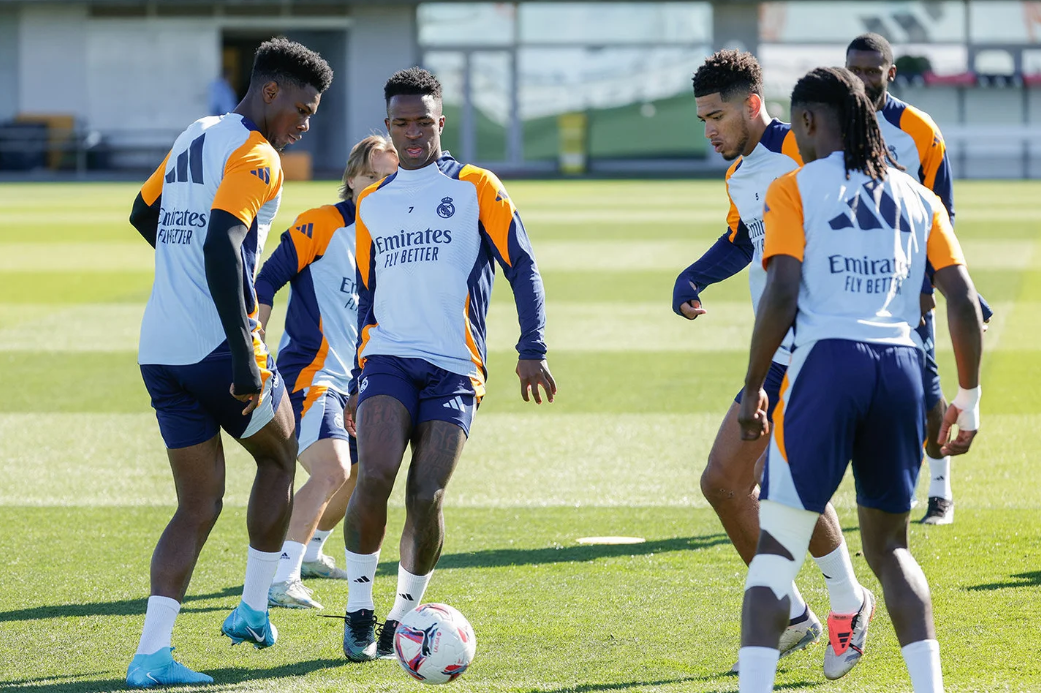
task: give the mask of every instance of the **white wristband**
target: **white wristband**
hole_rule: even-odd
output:
[[[980,419],[980,411],[981,387],[977,386],[976,388],[968,389],[959,388],[957,395],[951,404],[959,409],[959,415],[957,420],[957,424],[960,430],[973,431],[978,430]]]

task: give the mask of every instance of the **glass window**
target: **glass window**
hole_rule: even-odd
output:
[[[421,3],[416,11],[419,31],[419,44],[425,46],[463,45],[470,46],[508,45],[514,42],[515,10],[514,3]]]
[[[995,43],[1008,44],[1041,43],[1041,2],[1021,2],[995,1],[981,2],[976,0],[970,3],[970,40],[975,43]]]
[[[760,36],[765,43],[821,42],[845,44],[854,37],[865,32],[881,33],[894,43],[964,42],[966,35],[965,3],[948,1],[936,2],[885,2],[875,1],[853,2],[833,2],[797,1],[793,2],[770,2],[762,4],[760,14]]]
[[[442,135],[442,148],[460,155],[459,149],[462,139],[461,132],[462,120],[461,116],[464,97],[464,78],[466,57],[464,53],[452,51],[427,51],[423,59],[424,67],[436,75],[442,85],[442,95],[443,113],[446,119],[445,129]]]
[[[526,2],[520,4],[518,21],[521,43],[593,44],[598,45],[636,43],[678,43],[693,44],[710,42],[712,35],[712,6],[706,2],[661,3],[613,2]]]
[[[506,51],[480,51],[471,54],[471,69],[472,95],[476,128],[476,161],[497,162],[507,160],[507,132],[511,125],[511,99],[514,87],[510,56]]]

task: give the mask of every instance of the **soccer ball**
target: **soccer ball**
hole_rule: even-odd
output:
[[[428,684],[443,684],[454,680],[465,672],[475,655],[476,641],[472,626],[458,610],[445,604],[430,603],[419,606],[402,618],[395,631],[394,644],[396,658],[406,672],[418,681]]]

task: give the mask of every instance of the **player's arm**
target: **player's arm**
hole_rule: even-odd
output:
[[[763,386],[774,356],[795,320],[805,245],[805,237],[801,196],[793,173],[783,176],[772,183],[768,190],[764,207],[765,234],[763,260],[767,273],[767,280],[756,317],[739,417],[743,440],[755,440],[770,431],[766,415],[769,402]]]
[[[246,276],[241,253],[242,245],[262,206],[276,197],[281,187],[281,173],[276,155],[269,145],[258,141],[247,143],[228,158],[222,181],[215,195],[203,247],[206,278],[211,296],[225,332],[232,359],[233,380],[231,390],[236,398],[250,402],[243,414],[251,412],[259,403],[262,381],[253,346],[253,340],[246,305],[246,281],[253,279]],[[252,172],[267,169],[268,175],[262,176]]]
[[[477,181],[481,228],[490,242],[495,256],[512,288],[517,309],[521,335],[516,347],[519,357],[516,372],[520,381],[522,398],[529,402],[529,390],[537,405],[542,403],[541,386],[549,402],[553,402],[557,387],[546,360],[545,326],[546,322],[544,285],[536,263],[530,242],[519,214],[501,182],[491,172],[482,172]]]
[[[355,253],[356,263],[356,286],[358,294],[358,339],[355,350],[351,379],[348,388],[349,396],[345,411],[345,426],[348,422],[351,427],[355,427],[359,382],[363,365],[361,354],[371,328],[377,324],[373,309],[373,299],[376,287],[375,251],[370,232],[364,220],[362,212],[366,195],[364,191],[358,199],[355,221],[356,241]]]
[[[720,282],[742,271],[752,260],[755,252],[744,224],[739,221],[739,226],[726,232],[695,262],[680,273],[674,285],[673,302],[673,309],[677,314],[692,320],[698,316],[707,312],[701,305],[700,292],[712,284]]]
[[[161,199],[166,165],[169,157],[169,152],[164,160],[145,182],[134,201],[129,220],[147,242],[154,248],[157,241],[157,230],[161,209]]]
[[[979,409],[980,393],[979,374],[982,355],[982,317],[979,307],[979,300],[972,281],[965,267],[964,256],[947,218],[946,211],[941,208],[934,211],[934,221],[927,245],[928,262],[935,268],[934,282],[947,300],[948,323],[957,366],[959,385],[958,394],[947,409],[938,439],[944,455],[957,455],[967,452],[979,427]],[[952,440],[948,440],[951,426],[958,424],[959,434]]]
[[[261,326],[261,335],[265,331],[272,311],[274,295],[292,280],[319,256],[319,240],[324,239],[327,246],[330,234],[322,233],[321,220],[315,210],[310,210],[297,217],[292,226],[281,235],[279,244],[264,263],[254,284],[259,306],[259,319]],[[320,231],[314,231],[317,224]],[[309,236],[305,230],[310,230]]]

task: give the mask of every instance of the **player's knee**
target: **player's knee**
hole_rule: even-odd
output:
[[[179,500],[177,513],[192,524],[201,528],[214,526],[223,509],[223,500],[221,496],[214,498],[202,498]]]
[[[431,512],[435,512],[442,506],[445,490],[441,485],[433,483],[418,483],[406,490],[406,505],[410,513],[427,514]]]
[[[700,478],[700,485],[703,496],[713,505],[731,500],[741,493],[746,492],[745,488],[741,489],[737,479],[717,457],[710,455],[709,460]]]

